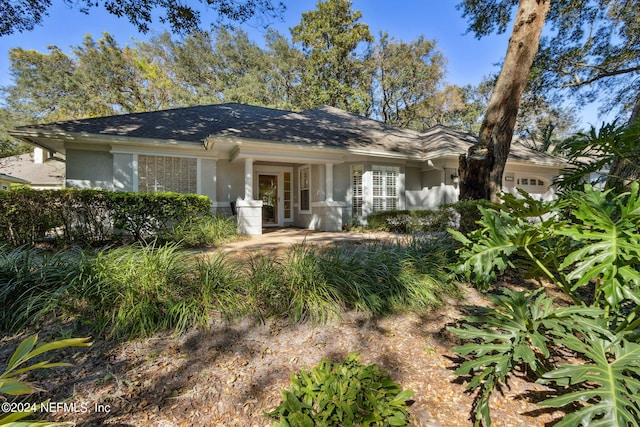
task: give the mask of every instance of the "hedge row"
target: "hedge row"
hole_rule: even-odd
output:
[[[477,206],[488,206],[490,202],[483,200],[471,200],[458,202],[453,204],[442,205],[439,209],[429,210],[400,210],[375,212],[367,217],[367,228],[377,230],[383,230],[400,233],[435,232],[442,232],[449,228],[454,228],[465,234],[478,228],[477,221],[481,219],[481,214]]]
[[[174,193],[145,193],[115,192],[100,190],[71,189],[57,190],[34,190],[27,188],[20,188],[0,192],[0,240],[16,245],[30,245],[51,237],[68,242],[83,242],[88,243],[103,242],[129,235],[139,242],[164,231],[171,225],[190,217],[210,214],[210,200],[207,196],[189,195]]]

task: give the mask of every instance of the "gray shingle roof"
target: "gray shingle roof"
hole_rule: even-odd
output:
[[[426,158],[430,159],[443,156],[458,156],[461,154],[466,153],[471,145],[477,143],[477,137],[469,133],[457,130],[441,125],[437,125],[427,130],[422,133],[423,150]],[[514,138],[510,147],[509,160],[514,161],[533,163],[538,165],[563,166],[567,163],[565,160],[559,157],[531,149],[523,144],[518,138]]]
[[[337,108],[326,106],[298,113],[233,103],[228,103],[95,118],[21,127],[17,130],[52,132],[57,133],[88,134],[144,138],[160,141],[165,140],[203,142],[208,136],[231,137],[314,146],[356,149],[403,154],[428,159],[445,156],[456,156],[467,152],[470,145],[478,141],[474,135],[440,125],[422,132],[390,126],[378,121],[346,112]],[[509,158],[513,160],[545,165],[563,165],[562,159],[530,149],[514,140]]]
[[[0,173],[23,180],[34,186],[42,185],[51,186],[63,186],[65,179],[65,163],[64,159],[58,156],[50,159],[43,163],[34,163],[33,153],[12,156],[0,159]]]
[[[37,125],[24,126],[17,129],[39,130],[50,132],[93,134],[166,140],[201,142],[209,135],[234,126],[239,126],[244,123],[274,118],[290,112],[281,110],[231,103],[180,108],[150,112],[127,114],[61,122]]]
[[[265,120],[227,129],[215,135],[278,142],[342,148],[363,148],[390,152],[419,155],[421,147],[420,134],[416,131],[389,126],[381,122],[346,112],[337,108],[326,106],[298,113],[292,113],[272,119]]]

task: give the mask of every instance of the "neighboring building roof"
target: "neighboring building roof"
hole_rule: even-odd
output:
[[[0,159],[0,173],[19,179],[33,186],[64,186],[65,176],[65,162],[63,158],[58,156],[49,159],[43,163],[34,163],[34,158],[33,153],[12,156]]]
[[[92,134],[142,138],[200,142],[212,133],[218,132],[230,127],[239,126],[245,123],[275,118],[290,112],[281,110],[232,103],[189,107],[149,112],[118,115],[19,127],[17,130],[38,130],[46,132],[61,133]]]
[[[363,148],[381,151],[421,155],[420,134],[416,131],[389,126],[381,122],[356,115],[334,107],[325,106],[298,113],[292,113],[275,118],[247,124],[227,129],[217,134],[212,131],[212,136],[223,136],[318,146],[326,146],[340,148]]]
[[[10,176],[3,173],[0,173],[0,181],[2,181],[19,184],[28,184],[28,181],[25,180],[20,178]]]

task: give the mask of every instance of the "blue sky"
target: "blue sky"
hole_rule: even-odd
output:
[[[486,76],[499,71],[499,65],[506,51],[508,35],[494,35],[478,40],[471,34],[466,34],[466,23],[455,6],[459,1],[381,0],[352,0],[352,8],[363,13],[361,21],[369,25],[371,32],[377,37],[380,31],[386,31],[394,38],[407,41],[415,39],[421,35],[437,41],[437,45],[447,59],[446,81],[455,85],[477,84]],[[118,18],[99,8],[94,8],[89,15],[85,15],[59,1],[54,0],[54,4],[43,24],[30,32],[0,37],[0,87],[10,84],[8,53],[11,48],[18,47],[46,52],[49,45],[56,45],[68,54],[71,46],[79,45],[85,35],[91,33],[97,40],[105,30],[113,35],[121,46],[148,38],[151,34],[141,34],[124,18]],[[284,0],[287,7],[282,22],[274,21],[271,26],[289,37],[289,29],[298,23],[303,12],[315,9],[316,0]],[[256,21],[241,26],[257,42],[261,42],[263,32]],[[582,115],[582,122],[596,124],[598,119],[592,107]],[[166,29],[158,22],[152,26],[152,31],[160,32]]]

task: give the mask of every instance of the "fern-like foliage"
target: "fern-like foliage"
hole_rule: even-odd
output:
[[[453,332],[468,342],[452,351],[471,358],[460,365],[455,373],[459,375],[473,375],[467,387],[468,391],[478,390],[474,410],[474,425],[478,427],[482,421],[487,426],[491,425],[489,401],[494,391],[507,382],[509,374],[519,367],[527,367],[539,376],[544,372],[544,361],[550,357],[548,331],[556,328],[558,322],[571,316],[594,317],[602,314],[601,310],[577,306],[556,310],[552,308],[553,300],[543,294],[543,288],[533,293],[515,292],[504,288],[504,294],[490,298],[496,307],[482,309],[481,315],[467,317],[460,328],[452,328]]]
[[[565,222],[558,216],[562,205],[557,202],[542,202],[534,199],[522,190],[519,198],[507,193],[502,196],[504,204],[490,209],[479,207],[482,217],[479,223],[482,227],[466,236],[453,229],[448,230],[456,240],[464,245],[458,250],[459,264],[453,269],[457,275],[473,283],[482,290],[487,290],[490,284],[494,282],[498,274],[503,274],[508,267],[517,269],[531,277],[544,277],[558,283],[570,293],[569,289],[557,267],[561,262],[563,254],[568,251],[567,238],[559,235],[557,231],[565,226]]]
[[[576,329],[563,334],[562,343],[567,347],[581,354],[591,362],[582,364],[562,364],[556,369],[543,375],[539,382],[545,384],[554,383],[561,386],[581,386],[577,390],[540,402],[542,406],[560,407],[573,403],[578,403],[582,405],[580,409],[565,416],[557,423],[556,427],[590,426],[611,427],[621,427],[640,426],[640,378],[638,374],[640,367],[640,344],[626,340],[623,333],[614,334],[602,333],[602,329],[595,327],[589,321],[576,325]]]
[[[559,269],[567,270],[567,278],[573,282],[573,287],[577,288],[595,280],[597,284],[595,299],[614,309],[627,299],[640,305],[640,273],[638,269],[640,262],[640,207],[639,186],[636,181],[631,187],[631,191],[615,196],[609,191],[599,191],[586,184],[584,191],[571,193],[568,199],[575,203],[575,209],[572,214],[573,220],[565,227],[556,232],[581,243],[579,247],[565,258]]]

